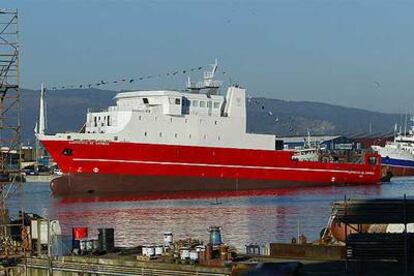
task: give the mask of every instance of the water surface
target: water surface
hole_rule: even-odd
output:
[[[263,244],[276,241],[288,241],[299,232],[304,234],[310,240],[317,239],[321,230],[328,222],[332,201],[343,200],[344,196],[354,199],[361,198],[386,197],[402,197],[405,193],[409,196],[414,196],[414,178],[400,178],[386,184],[376,185],[332,187],[297,188],[289,190],[275,190],[264,193],[250,195],[245,193],[240,195],[236,194],[230,197],[221,197],[221,194],[210,194],[206,197],[158,200],[154,198],[148,198],[139,200],[128,198],[107,198],[103,199],[91,198],[80,202],[76,202],[54,198],[51,194],[48,183],[25,183],[25,209],[29,212],[33,212],[42,216],[59,220],[65,234],[70,234],[72,226],[90,226],[90,236],[97,237],[96,228],[107,227],[115,228],[116,246],[134,246],[147,243],[162,243],[163,231],[173,231],[175,238],[193,237],[208,240],[207,227],[214,225],[222,226],[223,240],[241,250],[249,243]],[[17,212],[18,208],[17,199],[12,197],[8,203],[13,212]]]

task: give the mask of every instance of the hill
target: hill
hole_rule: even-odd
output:
[[[375,112],[322,103],[312,102],[288,101],[264,98],[249,98],[247,102],[247,127],[249,132],[262,133],[271,133],[281,136],[306,135],[308,129],[314,135],[330,135],[337,134],[350,136],[380,135],[392,132],[395,123],[401,119],[401,115]],[[66,131],[78,131],[85,121],[87,108],[103,108],[113,104],[113,98],[117,92],[97,89],[69,89],[48,92],[46,101],[47,105],[47,115],[48,121],[47,132],[52,133]],[[33,132],[38,112],[39,95],[38,91],[23,89],[22,94],[22,104],[23,142],[34,140]]]

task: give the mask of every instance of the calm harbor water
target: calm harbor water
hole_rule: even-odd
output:
[[[96,229],[103,227],[115,228],[116,246],[133,246],[149,243],[162,243],[163,231],[173,231],[175,238],[193,237],[208,240],[207,227],[214,225],[221,226],[223,239],[226,243],[236,246],[240,250],[244,250],[244,245],[250,243],[262,244],[274,241],[288,241],[297,234],[298,230],[311,240],[317,239],[322,228],[326,226],[331,209],[331,202],[338,200],[343,200],[344,196],[354,199],[358,198],[391,197],[414,196],[414,178],[400,178],[386,184],[361,186],[329,187],[318,187],[283,190],[275,190],[264,194],[223,197],[212,195],[206,198],[164,199],[160,200],[154,199],[134,200],[130,198],[102,199],[91,198],[82,202],[71,202],[52,197],[48,183],[25,183],[25,211],[36,213],[42,216],[59,220],[65,234],[70,234],[73,226],[89,226],[92,238],[97,236]],[[16,198],[10,198],[8,204],[11,210],[18,210]]]

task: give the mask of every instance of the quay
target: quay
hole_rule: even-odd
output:
[[[82,273],[88,275],[92,274],[99,275],[105,274],[106,275],[177,275],[231,275],[231,268],[223,267],[212,267],[189,265],[176,264],[153,262],[138,261],[132,256],[113,257],[109,256],[100,257],[94,256],[64,256],[52,260],[50,264],[48,258],[35,258],[31,257],[25,259],[26,264],[22,264],[16,269],[23,269],[26,267],[29,275],[46,275],[50,271],[55,275],[73,275],[73,273]]]
[[[258,264],[270,267],[274,272],[287,271],[286,275],[350,275],[361,274],[361,269],[359,263],[354,263],[347,272],[344,268],[345,266],[345,260],[329,260],[310,258],[282,258],[271,256],[247,256],[245,261],[236,262],[226,267],[213,267],[196,265],[164,263],[153,261],[138,261],[132,256],[71,256],[57,257],[52,260],[43,257],[30,257],[24,258],[15,266],[10,267],[0,266],[0,275],[16,276],[19,275],[54,275],[58,276],[75,275],[112,275],[116,276],[125,275],[157,275],[161,276],[182,275],[209,275],[213,276],[224,275],[230,275],[234,276],[243,275],[271,275],[257,273],[250,269]],[[404,268],[396,262],[382,261],[376,261],[368,264],[363,267],[363,275],[404,275]]]

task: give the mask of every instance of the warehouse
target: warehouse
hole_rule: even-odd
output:
[[[284,149],[297,149],[295,150],[302,149],[308,147],[318,147],[322,150],[332,151],[335,150],[357,150],[361,148],[361,145],[353,139],[338,135],[333,136],[302,136],[282,137],[278,137],[277,140],[283,140]]]

